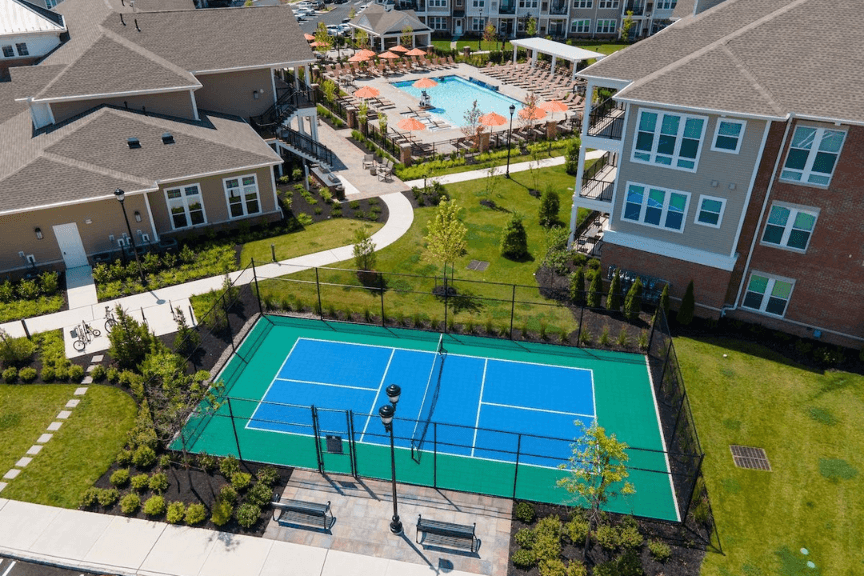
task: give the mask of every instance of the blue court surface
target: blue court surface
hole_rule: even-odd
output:
[[[245,427],[252,429],[312,436],[308,406],[313,405],[318,409],[319,426],[322,433],[345,430],[345,409],[368,416],[356,419],[355,437],[360,443],[383,444],[390,441],[382,433],[377,409],[388,402],[385,390],[392,383],[403,388],[396,415],[400,426],[406,428],[410,420],[413,430],[399,430],[396,447],[428,449],[431,435],[425,424],[431,420],[437,423],[437,453],[513,462],[516,450],[514,433],[523,433],[520,462],[550,467],[550,451],[561,452],[561,445],[539,437],[574,438],[577,420],[589,427],[597,415],[592,371],[588,369],[434,352],[305,338],[297,340]],[[533,460],[530,454],[547,455]],[[569,450],[560,455],[566,460]]]

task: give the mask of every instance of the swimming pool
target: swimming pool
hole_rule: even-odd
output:
[[[464,115],[466,111],[470,109],[475,100],[482,113],[486,114],[493,111],[509,119],[509,108],[511,104],[515,104],[517,112],[524,107],[522,103],[490,89],[457,76],[452,75],[432,78],[439,84],[426,90],[434,107],[430,112],[441,117],[455,127],[459,127],[465,124]],[[395,87],[409,94],[419,102],[422,90],[411,86],[416,81],[403,81],[392,83]]]

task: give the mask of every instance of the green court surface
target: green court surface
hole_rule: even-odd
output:
[[[369,416],[381,402],[382,386],[375,390],[317,382],[319,378],[296,376],[296,399],[290,359],[314,366],[316,358],[302,357],[298,341],[354,344],[362,355],[363,346],[398,350],[421,357],[417,350],[433,357],[441,335],[437,333],[265,315],[257,322],[219,376],[225,383],[225,396],[215,413],[195,413],[181,434],[189,452],[239,456],[243,459],[383,479],[390,479],[390,442],[377,415]],[[575,424],[561,428],[561,412],[520,406],[519,398],[540,399],[555,407],[566,404],[567,388],[558,387],[557,397],[542,396],[551,387],[539,378],[518,383],[513,402],[495,403],[479,401],[490,410],[512,409],[526,418],[509,418],[513,425],[483,429],[453,426],[444,391],[434,410],[423,447],[412,451],[411,431],[417,429],[418,412],[409,419],[397,418],[414,402],[418,407],[432,379],[413,382],[399,381],[403,391],[394,425],[397,478],[399,482],[550,503],[573,503],[572,497],[555,483],[568,472],[558,469],[570,455],[570,444],[579,431]],[[590,372],[598,424],[628,444],[630,479],[637,493],[608,503],[610,511],[672,521],[680,520],[645,356],[632,354],[448,334],[442,337],[447,356],[486,359],[487,365],[503,360],[515,366],[540,365],[540,372],[576,368]],[[331,395],[329,402],[318,403],[314,412],[298,388],[310,384],[321,385],[320,390]],[[358,389],[370,392],[362,404],[337,403]],[[557,417],[557,428],[544,425],[544,414]],[[486,383],[485,367],[477,395],[482,400]],[[477,413],[476,423],[481,421],[479,404],[467,408]],[[361,364],[361,356],[351,356],[346,362]],[[481,437],[492,443],[480,447]],[[265,421],[262,406],[270,410]],[[323,375],[328,369],[321,360]]]

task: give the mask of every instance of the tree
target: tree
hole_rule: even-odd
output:
[[[329,49],[333,42],[327,30],[326,25],[323,21],[319,21],[314,35],[315,37],[315,41],[319,44],[315,49],[319,52],[324,53]]]
[[[621,306],[620,283],[621,283],[620,276],[620,271],[616,269],[610,284],[609,291],[607,296],[606,307],[608,310],[616,312],[620,311]]]
[[[484,28],[482,36],[482,40],[487,43],[494,43],[497,35],[496,30],[494,25],[490,23]]]
[[[355,243],[353,247],[353,255],[355,260],[355,264],[358,269],[365,271],[373,270],[375,266],[376,262],[375,244],[372,240],[367,227],[365,226],[355,231],[354,236]]]
[[[485,173],[486,175],[484,179],[484,187],[483,191],[477,194],[487,198],[492,196],[498,181],[497,178],[499,167],[494,164],[488,168]]]
[[[465,253],[467,246],[466,236],[467,230],[459,217],[460,209],[457,203],[446,198],[439,203],[434,216],[428,225],[428,233],[425,237],[427,259],[442,264],[444,278],[446,283],[447,266]]]
[[[522,216],[514,212],[503,230],[501,244],[501,254],[505,257],[518,260],[522,259],[528,254],[527,233],[524,226]]]
[[[542,226],[549,228],[557,224],[560,207],[560,196],[548,185],[541,199],[539,210],[539,221]]]
[[[401,30],[400,43],[403,46],[408,46],[413,47],[414,41],[413,28],[410,26],[406,26]]]
[[[529,168],[533,184],[533,190],[539,194],[539,189],[541,174],[541,170],[542,150],[540,144],[534,144],[529,148],[530,154]]]
[[[534,122],[533,118],[536,113],[538,99],[535,93],[529,92],[526,97],[522,110],[518,113],[519,119],[519,123],[522,128],[526,128],[532,126]]]
[[[358,122],[362,125],[363,128],[364,136],[368,136],[367,124],[368,120],[368,113],[369,109],[368,105],[365,100],[361,100],[361,101],[358,107],[357,118]]]
[[[386,114],[379,114],[378,119],[378,123],[380,131],[382,136],[386,136],[387,132],[388,122]]]
[[[632,483],[625,480],[630,476],[626,464],[629,458],[626,452],[628,445],[617,440],[615,434],[609,435],[594,421],[588,429],[580,420],[575,421],[581,433],[572,445],[572,455],[567,464],[562,464],[558,468],[570,470],[569,476],[559,480],[557,484],[575,496],[576,503],[589,509],[588,524],[583,555],[587,554],[592,533],[602,520],[601,509],[611,500],[636,493]]]
[[[349,20],[353,20],[356,16],[357,15],[356,8],[352,6],[349,11],[348,16]]]
[[[572,252],[568,249],[567,244],[569,234],[569,230],[562,227],[555,226],[546,230],[544,239],[545,247],[545,253],[542,266],[551,270],[554,274],[561,275],[566,274],[568,265],[572,260]]]
[[[567,147],[566,156],[565,168],[567,175],[576,176],[578,171],[578,162],[581,143],[578,137],[573,137]]]
[[[338,88],[336,84],[332,80],[328,79],[323,82],[321,87],[325,100],[332,106],[335,101]]]
[[[694,285],[693,281],[691,279],[687,287],[676,317],[679,324],[686,326],[692,322],[694,315],[695,308]]]
[[[641,280],[637,277],[626,294],[624,305],[624,312],[626,317],[631,321],[637,319],[641,310],[643,286]]]
[[[461,128],[462,133],[469,139],[473,140],[473,147],[479,150],[481,135],[485,128],[479,121],[480,117],[483,115],[481,110],[478,107],[477,100],[474,100],[471,108],[465,111],[463,116],[465,123]]]
[[[621,24],[620,31],[620,37],[621,41],[628,41],[630,38],[630,31],[634,24],[633,15],[633,11],[626,11],[626,16],[623,20]]]
[[[532,15],[528,20],[526,27],[526,32],[527,36],[532,37],[536,36],[537,32],[537,21]]]
[[[368,33],[364,30],[360,29],[355,29],[354,42],[357,47],[363,49],[369,46],[369,37]]]
[[[188,326],[183,310],[178,307],[175,311],[175,319],[178,329],[174,341],[174,348],[177,353],[187,357],[191,353],[200,345],[200,335],[196,330]]]
[[[115,316],[117,323],[108,334],[110,344],[109,353],[112,359],[116,361],[121,369],[135,369],[143,361],[150,350],[155,338],[145,324],[140,324],[118,305],[115,309]]]
[[[572,303],[581,307],[585,302],[585,275],[583,267],[579,267],[575,272],[570,275],[569,280],[569,295]]]
[[[602,295],[602,279],[599,271],[595,270],[592,277],[586,297],[587,306],[590,308],[599,308],[601,303]]]
[[[662,309],[667,319],[669,314],[669,284],[664,285],[664,286],[660,296],[658,305],[658,309]]]

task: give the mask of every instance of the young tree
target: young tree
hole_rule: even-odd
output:
[[[349,10],[348,17],[351,21],[352,20],[356,17],[357,14],[356,9],[353,5]]]
[[[473,140],[473,147],[479,150],[480,146],[481,135],[486,128],[479,121],[480,117],[483,115],[477,104],[477,100],[474,100],[471,108],[465,111],[463,116],[465,123],[461,128],[462,133],[469,139]]]
[[[527,36],[532,37],[536,36],[537,32],[537,22],[535,18],[531,16],[528,21],[526,25],[526,32]]]
[[[669,314],[670,307],[669,300],[669,284],[664,285],[664,286],[659,299],[658,308],[662,309],[667,319]]]
[[[569,230],[558,226],[547,229],[544,238],[545,248],[545,252],[542,265],[550,270],[557,275],[562,275],[566,274],[568,265],[572,260],[572,252],[568,249],[567,244],[569,234]]]
[[[575,497],[576,503],[589,508],[588,525],[583,555],[587,553],[591,536],[601,521],[601,510],[610,500],[635,493],[635,487],[626,479],[630,476],[626,464],[629,458],[626,452],[628,445],[617,440],[615,434],[609,435],[595,421],[588,428],[578,419],[576,423],[581,433],[572,445],[572,455],[567,464],[561,464],[559,468],[569,470],[570,476],[558,480],[558,485],[564,488]]]
[[[694,284],[691,279],[687,287],[676,317],[679,324],[686,326],[692,322],[695,310]]]
[[[623,20],[621,24],[620,31],[620,39],[625,42],[630,40],[630,31],[634,24],[633,15],[633,11],[626,11],[626,16]]]
[[[611,311],[617,312],[620,311],[621,305],[620,282],[621,284],[620,275],[620,271],[616,269],[610,284],[609,290],[606,303],[606,308]]]
[[[321,87],[324,97],[328,104],[332,106],[335,101],[338,88],[336,83],[329,79],[324,81]]]
[[[183,310],[178,307],[175,311],[175,321],[177,324],[178,330],[174,340],[174,346],[175,352],[186,357],[190,354],[197,348],[200,343],[200,335],[196,330],[188,326]]]
[[[575,272],[570,275],[569,280],[569,295],[572,303],[578,306],[584,305],[585,301],[585,275],[583,267],[579,267]]]
[[[557,192],[554,191],[551,186],[548,185],[541,199],[539,210],[539,221],[542,226],[549,228],[557,224],[560,207],[560,198]]]
[[[369,108],[367,102],[362,99],[358,107],[357,115],[357,119],[363,128],[364,136],[368,136],[367,124],[368,120],[368,114]]]
[[[533,126],[534,120],[533,118],[537,111],[537,107],[538,99],[535,93],[529,92],[526,97],[523,107],[518,116],[519,123],[522,128],[526,128]]]
[[[414,40],[413,29],[411,26],[406,26],[401,30],[400,45],[408,47],[413,47]]]
[[[498,182],[496,177],[499,169],[499,167],[494,164],[488,168],[484,180],[484,190],[480,194],[486,198],[491,197]]]
[[[333,42],[332,38],[330,37],[325,24],[323,21],[319,21],[314,35],[315,37],[315,41],[319,44],[315,49],[323,54],[329,49]]]
[[[424,239],[426,243],[426,255],[428,260],[439,263],[443,265],[443,275],[446,283],[447,266],[465,253],[467,246],[466,236],[467,230],[459,215],[461,209],[458,204],[445,198],[439,203],[434,216],[428,225],[428,233]]]
[[[108,335],[110,343],[109,353],[112,359],[116,361],[121,369],[135,369],[143,361],[150,350],[155,338],[145,324],[140,324],[118,305],[115,309],[115,317],[117,322]]]
[[[378,119],[378,123],[379,127],[382,137],[387,135],[387,131],[388,123],[386,114],[379,114]]]
[[[576,176],[578,171],[578,162],[581,143],[578,137],[573,137],[567,147],[567,158],[565,164],[565,170],[569,176]]]
[[[482,40],[488,44],[494,43],[497,35],[496,30],[494,25],[490,23],[484,28],[482,36]]]
[[[602,294],[602,282],[601,275],[598,270],[595,270],[590,283],[588,293],[586,296],[586,303],[589,308],[599,308],[601,304]]]
[[[637,277],[626,294],[624,305],[624,312],[626,317],[631,321],[637,319],[641,310],[643,286],[641,280]]]
[[[528,254],[527,237],[527,233],[524,226],[522,216],[514,212],[503,230],[501,244],[501,252],[502,256],[513,259],[522,259]]]
[[[354,236],[353,256],[355,260],[355,264],[358,269],[364,271],[369,271],[374,269],[376,262],[375,244],[372,240],[367,227],[365,226],[355,231]]]
[[[354,42],[358,48],[363,49],[367,48],[369,44],[369,37],[368,33],[364,30],[360,29],[355,29]]]

